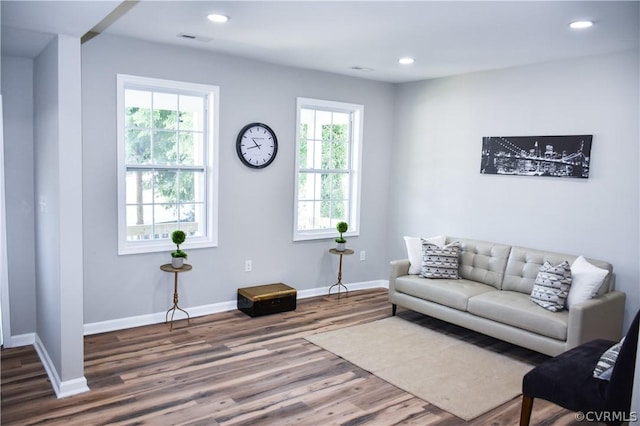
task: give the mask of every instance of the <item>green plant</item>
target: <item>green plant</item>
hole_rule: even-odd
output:
[[[186,235],[184,231],[180,230],[176,230],[172,232],[171,237],[173,243],[176,244],[177,248],[175,251],[171,252],[171,256],[174,258],[187,258],[188,254],[180,249],[180,244],[183,244],[186,239]]]
[[[346,239],[343,237],[343,233],[347,232],[348,228],[348,226],[347,222],[341,221],[336,224],[336,228],[339,233],[340,233],[340,237],[339,237],[334,240],[338,243],[346,243]]]

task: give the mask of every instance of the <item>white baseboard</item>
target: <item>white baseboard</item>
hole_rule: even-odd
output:
[[[28,333],[24,334],[12,336],[4,342],[4,346],[8,348],[12,348],[24,346],[34,345],[35,341],[35,333]]]
[[[59,376],[45,346],[37,334],[35,336],[34,347],[43,365],[58,399],[86,392],[90,390],[87,384],[86,378],[83,376],[72,380],[62,381]]]
[[[166,312],[156,312],[156,313],[91,323],[84,324],[84,334],[89,335],[119,330],[165,322]],[[191,318],[195,317],[234,310],[237,308],[237,300],[228,301],[192,307],[187,308]],[[350,291],[361,290],[375,288],[388,288],[388,281],[384,280],[371,281],[347,284]],[[300,299],[324,295],[328,292],[329,286],[298,291],[297,297]],[[182,316],[178,316],[175,318],[183,318]],[[178,315],[183,315],[178,311]]]

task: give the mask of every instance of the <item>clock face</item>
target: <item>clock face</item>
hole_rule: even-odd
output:
[[[247,166],[253,168],[264,168],[273,162],[277,153],[278,145],[276,135],[270,127],[261,123],[251,123],[244,127],[237,136],[236,147],[237,153],[241,161]]]

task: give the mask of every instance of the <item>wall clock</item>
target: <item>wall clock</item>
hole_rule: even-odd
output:
[[[266,167],[272,163],[276,156],[278,148],[278,144],[276,136],[273,130],[265,124],[261,123],[252,123],[243,127],[237,136],[236,147],[237,153],[241,161],[247,166],[251,168],[261,169]]]

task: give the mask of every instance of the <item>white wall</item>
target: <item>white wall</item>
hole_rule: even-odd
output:
[[[36,347],[57,395],[61,397],[87,390],[83,367],[83,324],[82,193],[81,188],[82,166],[80,58],[80,39],[59,35],[41,52],[34,62],[34,121],[36,220]]]
[[[394,150],[390,205],[403,207],[392,209],[391,237],[391,257],[405,257],[402,235],[427,236],[441,234],[480,239],[599,258],[611,262],[617,275],[617,288],[627,293],[625,328],[640,307],[638,286],[639,278],[639,112],[638,51],[598,56],[398,85],[396,103]],[[572,135],[593,134],[589,179],[487,175],[479,174],[482,136]]]
[[[7,242],[10,249],[7,254],[8,260],[8,273],[11,314],[11,331],[13,336],[35,332],[35,248],[34,183],[33,116],[33,60],[25,58],[2,57],[2,81],[4,104],[4,150],[5,157],[4,166],[6,186],[5,190],[6,202]]]
[[[116,153],[116,73],[219,85],[220,89],[220,169],[219,244],[217,248],[187,250],[194,270],[180,275],[180,305],[186,308],[234,300],[239,287],[277,282],[284,282],[300,290],[329,286],[335,282],[338,257],[327,253],[334,243],[330,240],[293,243],[292,238],[296,96],[364,104],[364,134],[361,236],[349,239],[348,246],[357,251],[366,250],[367,259],[361,262],[358,256],[345,256],[344,282],[360,282],[387,278],[386,229],[387,218],[388,159],[392,142],[393,85],[279,66],[228,56],[103,35],[83,44],[83,164],[85,323],[92,323],[165,311],[171,304],[172,276],[159,270],[159,266],[170,261],[168,253],[117,256]],[[264,122],[273,128],[279,140],[279,150],[275,161],[265,170],[252,170],[242,165],[236,155],[235,140],[240,128],[251,122]],[[244,272],[245,259],[253,260],[253,272]]]

